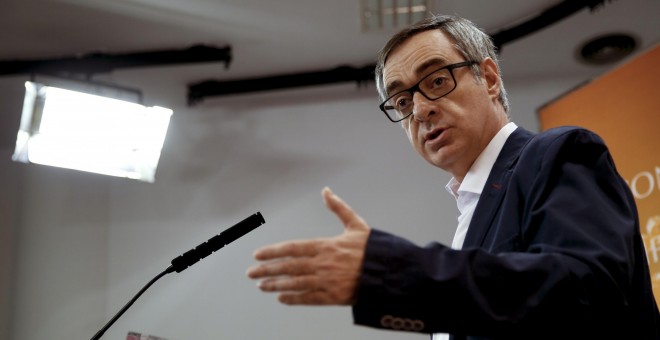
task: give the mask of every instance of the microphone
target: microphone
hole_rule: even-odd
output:
[[[205,242],[173,259],[170,266],[155,277],[136,294],[108,323],[91,338],[91,340],[98,340],[107,330],[152,284],[165,275],[175,271],[179,273],[209,255],[241,237],[265,223],[264,219],[260,212],[257,212],[241,221]]]
[[[178,273],[179,273],[216,251],[239,238],[263,224],[265,221],[261,214],[257,212],[205,242],[179,256],[171,261],[172,269]]]

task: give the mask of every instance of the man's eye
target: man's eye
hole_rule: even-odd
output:
[[[402,98],[398,98],[395,102],[395,106],[398,108],[405,108],[407,105],[408,107],[409,102],[408,98],[404,97],[400,97]]]
[[[446,81],[446,78],[441,76],[440,76],[433,79],[433,86],[436,87],[440,87],[444,85]]]

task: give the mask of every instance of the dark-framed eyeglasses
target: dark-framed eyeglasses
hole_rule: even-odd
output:
[[[379,105],[379,108],[385,113],[389,120],[396,123],[401,121],[411,116],[413,112],[413,98],[415,91],[419,92],[426,98],[430,100],[436,100],[449,94],[456,88],[457,83],[453,73],[454,69],[467,66],[471,66],[480,62],[474,61],[465,61],[444,66],[432,72],[424,77],[417,83],[408,89],[395,93]]]

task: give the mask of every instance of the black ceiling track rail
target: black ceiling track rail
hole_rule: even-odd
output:
[[[199,102],[204,98],[213,95],[217,96],[222,95],[280,89],[287,88],[319,85],[353,81],[359,84],[373,80],[373,66],[368,66],[360,68],[356,68],[348,66],[342,66],[330,70],[264,77],[229,81],[208,80],[189,85],[188,89],[188,104],[193,105]]]
[[[499,50],[505,44],[535,32],[553,24],[587,7],[592,11],[607,2],[611,2],[614,0],[566,0],[542,12],[533,18],[527,21],[508,29],[503,30],[491,36],[495,45]]]
[[[116,69],[155,66],[162,66],[176,64],[223,61],[228,68],[232,58],[230,46],[220,48],[206,45],[195,45],[186,49],[170,50],[163,50],[135,53],[117,54],[93,53],[75,57],[35,60],[16,60],[0,61],[0,75],[23,74],[32,74],[39,73],[44,74],[85,76],[89,79],[94,74],[111,72]]]
[[[226,81],[208,80],[188,85],[188,102],[190,106],[199,103],[206,97],[227,95],[304,86],[334,83],[341,81],[356,81],[360,84],[366,81],[374,81],[375,64],[357,68],[353,68],[349,66],[344,66],[324,71],[273,76],[269,77]],[[566,0],[544,11],[535,17],[520,24],[491,35],[495,45],[500,51],[502,46],[524,36],[542,29],[567,17],[587,7],[592,11],[605,3],[614,0]]]

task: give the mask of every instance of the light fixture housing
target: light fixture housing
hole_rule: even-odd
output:
[[[154,183],[157,166],[173,110],[156,106],[146,107],[137,103],[54,87],[29,81],[24,84],[26,89],[20,126],[17,136],[16,147],[12,159],[19,162],[40,164],[133,179]]]
[[[635,38],[630,35],[623,33],[613,33],[596,37],[584,43],[578,50],[578,58],[583,62],[592,65],[604,65],[618,62],[630,55],[636,50],[638,44]]]

